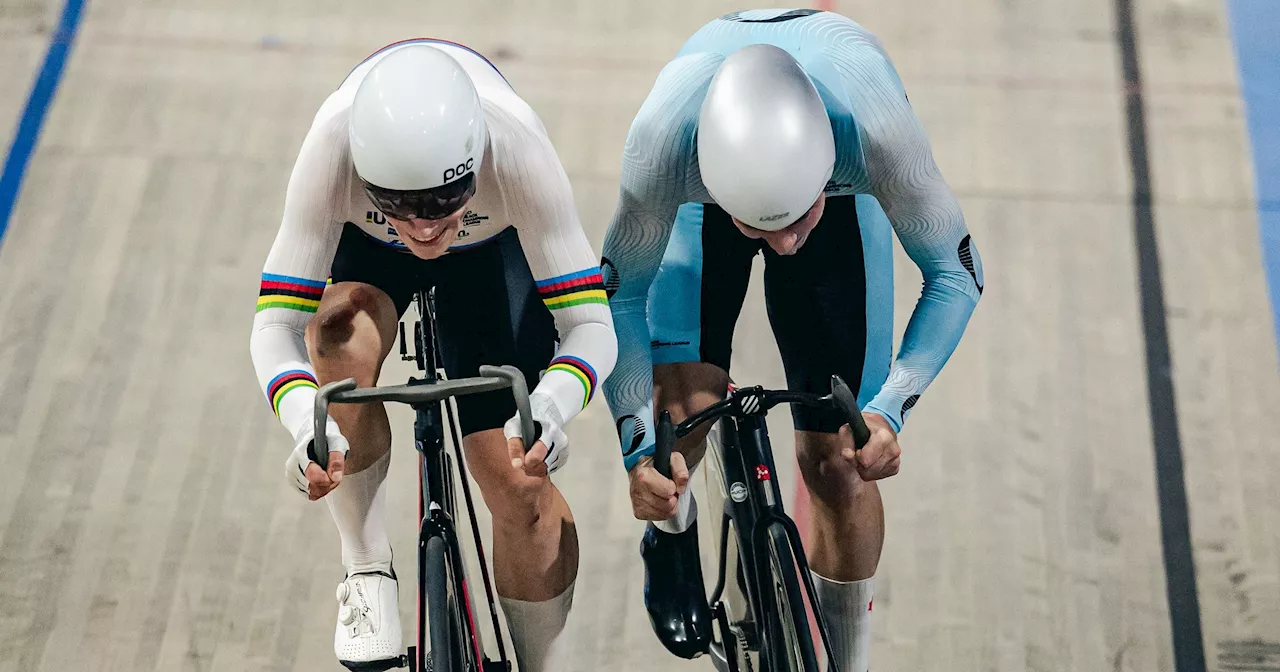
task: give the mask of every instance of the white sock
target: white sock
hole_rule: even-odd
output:
[[[678,497],[676,514],[667,520],[655,521],[655,526],[662,531],[673,534],[682,533],[690,527],[697,518],[697,507],[693,492],[693,477],[698,465],[696,464],[689,469],[689,480],[685,491]]]
[[[522,672],[557,672],[564,669],[569,638],[565,636],[565,624],[572,604],[575,581],[558,596],[543,602],[528,602],[500,596],[498,598],[505,616],[515,654],[518,669]]]
[[[830,580],[812,572],[818,600],[831,638],[832,648],[842,672],[868,672],[870,645],[870,619],[874,589],[874,578],[845,582]]]
[[[389,450],[375,463],[355,474],[345,474],[340,485],[325,497],[341,537],[342,561],[349,574],[378,571],[391,572],[392,552],[386,529],[386,480],[390,458]]]

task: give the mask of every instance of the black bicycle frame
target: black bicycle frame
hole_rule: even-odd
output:
[[[738,552],[752,614],[761,641],[775,647],[781,645],[764,636],[776,614],[766,613],[766,605],[771,604],[773,585],[770,579],[768,529],[777,523],[786,531],[790,547],[789,555],[796,563],[801,581],[810,604],[817,605],[816,591],[809,569],[798,529],[792,519],[785,513],[766,422],[767,411],[778,403],[797,403],[815,407],[840,409],[848,418],[858,447],[864,444],[870,437],[852,393],[843,381],[833,375],[831,395],[825,397],[804,393],[765,390],[758,387],[736,390],[725,400],[700,411],[676,426],[672,426],[669,413],[663,412],[658,423],[655,465],[663,475],[670,477],[670,452],[677,438],[687,435],[704,422],[714,419],[721,427],[721,456],[724,490],[729,495],[725,505],[716,585],[709,600],[713,613],[723,616],[724,611],[719,602],[725,585],[727,566],[727,533],[731,521],[738,540]],[[813,614],[827,658],[829,672],[839,672],[825,621],[819,608]],[[761,647],[762,658],[769,661],[770,669],[777,652]],[[736,653],[726,650],[726,658]]]
[[[428,611],[424,586],[426,581],[424,561],[427,541],[433,537],[443,537],[455,570],[451,578],[456,596],[466,596],[462,574],[462,560],[453,522],[455,516],[452,475],[445,450],[443,418],[440,410],[441,402],[411,403],[415,412],[414,433],[415,446],[420,455],[419,529],[417,570],[418,600],[417,647],[415,653],[417,670],[425,670],[425,655],[430,649],[429,635],[424,616]],[[409,385],[428,385],[438,383],[435,340],[434,313],[431,297],[424,291],[418,291],[415,298],[420,318],[415,329],[415,359],[424,377],[410,379]],[[469,600],[464,605],[469,626],[473,620]],[[468,651],[464,658],[479,658],[477,653]]]
[[[418,542],[418,581],[417,670],[425,670],[425,655],[429,648],[429,632],[423,615],[427,613],[424,560],[427,541],[433,537],[444,538],[454,570],[452,578],[453,589],[463,613],[465,627],[472,645],[465,653],[464,669],[481,669],[485,659],[482,648],[482,637],[478,628],[465,576],[465,567],[455,529],[456,503],[454,476],[445,447],[444,423],[440,407],[449,402],[445,400],[410,404],[415,411],[414,435],[416,448],[420,454],[420,477],[419,516],[421,521]],[[428,290],[416,292],[415,299],[420,318],[415,329],[415,360],[423,375],[421,379],[410,379],[409,385],[432,385],[439,382],[438,371],[442,366],[436,344],[434,294]],[[496,621],[496,611],[490,604],[495,630],[498,634],[499,666],[507,664],[505,648]],[[477,544],[486,592],[491,595],[487,567],[476,528]],[[465,497],[473,527],[475,523],[469,488]],[[461,443],[456,445],[461,462]],[[457,444],[458,438],[456,430],[453,437]]]
[[[532,436],[534,425],[529,409],[528,389],[522,372],[511,366],[479,366],[479,376],[442,380],[436,375],[441,365],[436,340],[432,295],[424,290],[414,296],[421,317],[414,331],[414,355],[408,355],[401,322],[401,358],[414,360],[425,375],[420,379],[411,378],[405,386],[358,388],[355,378],[327,383],[317,391],[313,420],[315,429],[314,459],[327,470],[328,456],[326,425],[330,403],[368,403],[392,401],[410,405],[415,411],[415,444],[420,456],[418,580],[418,631],[416,641],[400,664],[418,672],[424,670],[429,644],[424,564],[428,539],[441,538],[448,550],[447,562],[453,569],[450,587],[464,622],[455,624],[470,639],[462,663],[468,668],[491,672],[509,672],[510,668],[497,619],[492,590],[467,476],[452,406],[447,406],[453,441],[458,452],[457,469],[469,515],[497,639],[499,661],[486,661],[465,576],[466,570],[454,526],[456,516],[453,465],[446,450],[441,404],[456,396],[510,389],[525,436]]]

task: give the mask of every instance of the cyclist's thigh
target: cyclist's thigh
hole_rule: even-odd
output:
[[[859,403],[864,406],[879,389],[887,376],[892,346],[892,248],[888,222],[873,197],[828,197],[823,218],[797,254],[783,257],[766,249],[765,290],[769,316],[786,372],[789,389],[823,394],[830,390],[830,375],[839,375],[852,386],[857,384]],[[797,431],[836,433],[844,422],[838,413],[793,406],[792,411]]]
[[[531,389],[535,386],[542,371],[554,356],[557,334],[550,311],[541,300],[514,228],[509,228],[472,249],[447,254],[434,272],[440,347],[446,372],[452,379],[477,376],[480,365],[513,365],[522,371]],[[500,428],[515,414],[514,400],[508,390],[458,397],[459,419],[463,436],[486,430]]]
[[[424,262],[407,254],[385,246],[364,234],[356,227],[348,224],[344,228],[331,268],[331,284],[326,288],[316,314],[308,328],[307,339],[309,353],[322,378],[326,360],[340,369],[356,360],[356,367],[367,373],[371,364],[375,379],[377,369],[395,342],[397,321],[409,302],[415,287],[415,266]],[[372,320],[373,333],[363,333],[366,318]],[[377,380],[359,381],[361,385],[371,385]]]
[[[653,362],[658,365],[701,361],[729,372],[733,333],[748,287],[752,262],[761,245],[738,232],[725,212],[716,205],[690,203],[680,207],[660,268],[648,294],[648,310]]]
[[[651,349],[654,365],[655,407],[670,409],[676,421],[723,397],[730,366],[733,332],[746,294],[753,259],[760,248],[759,242],[748,239],[735,229],[726,213],[716,205],[690,203],[680,208],[660,267],[648,296]]]
[[[748,287],[752,263],[761,243],[746,238],[734,227],[727,214],[715,204],[686,204],[680,208],[661,266],[649,293],[649,323],[654,370],[655,408],[669,410],[676,422],[723,398],[728,381],[733,333]],[[679,448],[682,452],[701,443],[709,424],[680,442]]]

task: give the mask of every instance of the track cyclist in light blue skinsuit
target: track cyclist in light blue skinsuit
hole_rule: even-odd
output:
[[[847,18],[826,11],[745,10],[712,21],[697,32],[662,71],[630,128],[623,160],[620,200],[606,238],[602,263],[619,341],[619,362],[603,387],[620,432],[635,516],[650,521],[641,548],[647,569],[646,606],[661,641],[676,654],[691,657],[706,648],[710,627],[697,556],[696,513],[688,477],[705,451],[704,434],[685,437],[672,459],[673,481],[651,468],[655,403],[677,421],[723,397],[727,385],[733,333],[756,254],[764,256],[767,309],[791,390],[825,392],[834,373],[859,386],[859,401],[873,438],[855,454],[850,431],[838,416],[793,407],[800,470],[811,497],[809,560],[842,672],[867,672],[872,582],[883,541],[883,511],[876,480],[897,474],[900,452],[896,432],[958,343],[983,289],[982,265],[956,199],[935,164],[927,137],[885,52],[874,35]],[[895,360],[893,356],[892,230],[923,274],[925,284]]]

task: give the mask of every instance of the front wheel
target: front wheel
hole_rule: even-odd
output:
[[[429,661],[421,669],[433,672],[466,672],[466,656],[467,646],[461,622],[460,597],[453,589],[453,568],[448,547],[443,538],[434,536],[428,539],[422,553],[423,568],[420,575],[426,595],[430,650]]]
[[[768,625],[767,659],[772,663],[771,672],[819,672],[818,663],[809,627],[803,594],[797,571],[795,560],[787,532],[783,525],[775,522],[768,527],[769,558],[771,571],[773,606]]]

